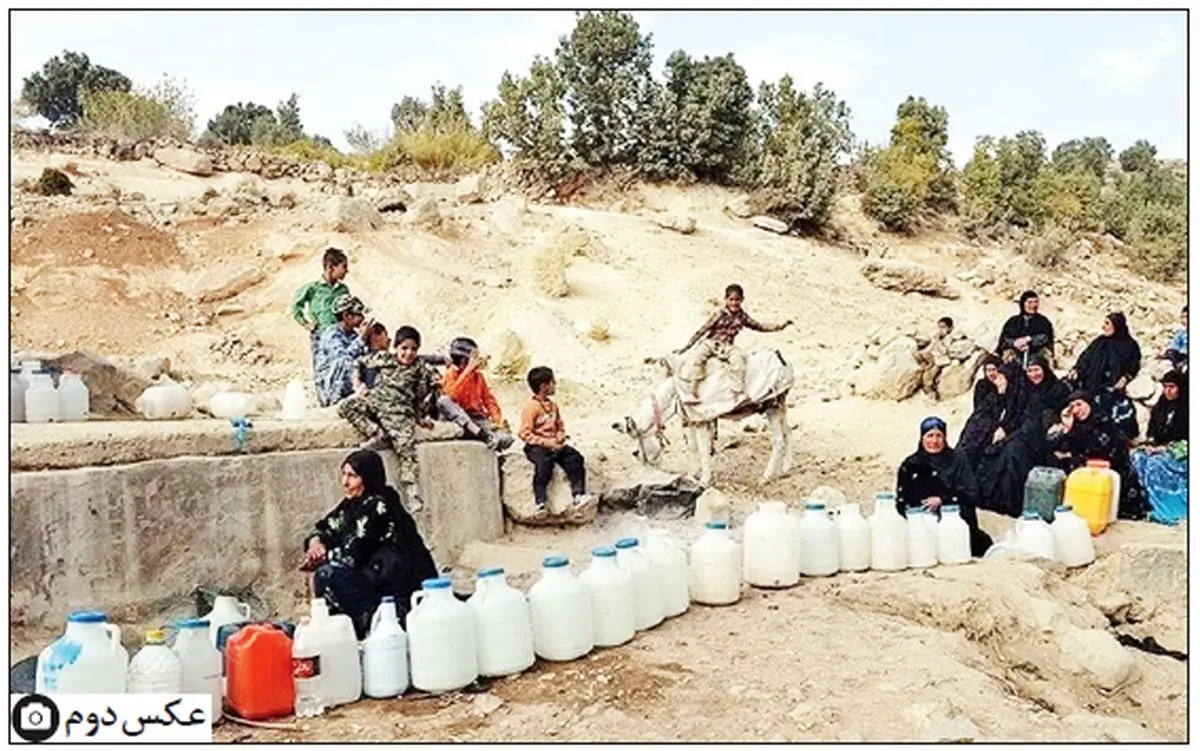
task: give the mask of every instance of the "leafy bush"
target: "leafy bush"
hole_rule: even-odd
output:
[[[62,170],[46,167],[37,181],[24,181],[21,186],[26,192],[34,193],[44,196],[66,196],[72,193],[75,186],[67,175]]]
[[[1042,232],[1024,237],[1018,245],[1017,249],[1022,254],[1034,265],[1045,268],[1052,268],[1064,265],[1068,257],[1068,253],[1074,246],[1077,241],[1077,237],[1067,229],[1051,225],[1045,228]]]
[[[313,140],[308,138],[300,138],[290,143],[263,147],[266,151],[294,158],[301,161],[323,161],[333,168],[354,167],[359,166],[359,162],[332,147],[317,143]]]
[[[1054,169],[1043,170],[1036,180],[1036,193],[1042,221],[1060,226],[1073,232],[1094,231],[1101,229],[1103,224],[1102,204],[1101,200],[1102,186],[1101,180],[1092,172],[1079,166],[1064,174]]]
[[[952,164],[948,154],[947,116],[943,108],[929,106],[924,99],[908,98],[898,109],[898,119],[892,130],[891,144],[884,150],[865,151],[860,180],[863,186],[862,207],[866,214],[880,221],[887,230],[906,231],[912,228],[923,210],[952,210],[957,206]]]
[[[41,71],[32,74],[23,80],[21,98],[32,105],[36,112],[49,120],[52,126],[60,127],[74,125],[85,112],[79,97],[83,91],[110,91],[129,92],[132,87],[130,79],[117,71],[101,66],[93,65],[85,54],[65,50],[62,57],[54,56],[44,64]]]
[[[548,179],[555,180],[564,176],[571,158],[564,140],[565,116],[565,84],[552,60],[540,56],[534,58],[528,76],[517,78],[506,70],[500,81],[497,99],[487,102],[483,108],[483,132],[486,137],[499,142],[510,149],[515,160]]]
[[[266,120],[274,124],[275,116],[271,109],[253,102],[239,103],[226,106],[223,111],[207,123],[206,136],[218,138],[230,145],[248,145],[252,143],[256,123],[260,120]]]
[[[837,161],[852,148],[848,106],[831,91],[817,84],[810,94],[796,91],[791,77],[785,75],[777,85],[763,84],[759,92],[759,127],[763,136],[758,174],[758,198],[768,212],[783,219],[801,232],[815,232],[825,225],[830,216],[837,184]]]
[[[407,160],[425,169],[447,171],[478,170],[499,160],[500,155],[494,146],[473,129],[464,129],[447,132],[438,132],[429,127],[412,133],[399,133],[395,142],[396,149],[405,156]]]
[[[160,137],[168,137],[184,140],[191,138],[195,120],[192,97],[185,87],[165,77],[150,90],[123,91],[114,89],[86,90],[80,93],[83,115],[78,125],[83,131],[136,140]]]
[[[1169,205],[1160,203],[1146,206],[1134,217],[1130,233],[1130,253],[1139,269],[1148,276],[1163,279],[1171,279],[1187,267],[1187,205]]]

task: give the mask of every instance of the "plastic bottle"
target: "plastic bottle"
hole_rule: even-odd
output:
[[[162,629],[154,629],[147,632],[145,646],[134,656],[129,665],[128,693],[168,694],[180,693],[182,680],[182,667],[177,655],[165,645],[166,635]]]
[[[321,659],[316,638],[311,623],[311,618],[307,615],[301,617],[292,644],[292,669],[295,685],[295,708],[294,713],[296,717],[313,717],[321,715],[326,710],[322,690]]]
[[[60,378],[58,387],[59,405],[59,420],[65,422],[85,421],[89,418],[90,404],[90,395],[87,387],[79,373],[72,370],[64,370]]]
[[[363,693],[370,698],[390,698],[400,695],[408,688],[409,678],[407,636],[400,625],[393,596],[384,596],[372,619],[370,631],[361,644]]]

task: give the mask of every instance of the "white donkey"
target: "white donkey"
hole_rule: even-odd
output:
[[[772,451],[762,478],[765,483],[791,471],[792,462],[786,400],[793,381],[792,367],[777,350],[757,350],[747,357],[746,388],[747,399],[739,404],[734,402],[726,364],[716,359],[710,360],[707,374],[699,389],[700,403],[694,405],[682,403],[675,375],[682,358],[675,355],[657,360],[668,370],[668,376],[656,384],[649,395],[620,423],[614,423],[612,428],[638,441],[637,453],[643,464],[659,468],[666,440],[664,427],[678,415],[682,419],[686,444],[699,461],[699,484],[707,486],[712,482],[712,458],[715,453],[718,419],[739,419],[754,414],[765,414],[771,429]]]

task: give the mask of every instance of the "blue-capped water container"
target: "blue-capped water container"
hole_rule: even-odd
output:
[[[537,656],[549,661],[570,661],[586,655],[594,648],[594,632],[591,595],[585,584],[571,573],[568,557],[555,555],[544,558],[541,578],[529,589],[528,598],[530,603],[534,649]]]
[[[474,615],[469,607],[455,598],[450,578],[441,577],[424,580],[421,589],[412,594],[410,611],[407,617],[412,687],[430,693],[439,693],[459,690],[474,682],[478,675],[478,664]]]
[[[106,614],[96,611],[76,611],[68,616],[64,634],[39,654],[34,683],[39,694],[108,694],[125,693],[129,658],[128,653],[121,644],[119,627],[107,622]]]
[[[533,647],[530,609],[524,593],[508,584],[505,577],[504,568],[491,567],[478,570],[475,592],[466,602],[475,615],[478,662],[480,676],[495,677],[518,673],[532,666],[535,659]]]

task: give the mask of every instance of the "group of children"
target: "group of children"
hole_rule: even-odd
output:
[[[367,318],[367,307],[350,293],[343,280],[349,271],[346,253],[331,247],[324,252],[322,278],[301,288],[292,302],[293,319],[310,331],[315,385],[321,407],[332,406],[367,439],[362,447],[376,449],[391,446],[397,455],[400,482],[406,504],[413,513],[422,507],[418,483],[416,427],[431,428],[433,416],[457,424],[465,437],[480,440],[499,453],[514,443],[497,401],[481,372],[487,361],[472,338],[460,337],[452,341],[448,355],[420,355],[421,333],[412,326],[400,326],[390,343],[385,325]],[[524,453],[534,467],[533,491],[538,514],[546,514],[548,489],[554,466],[562,467],[569,481],[575,507],[587,504],[585,463],[581,454],[569,445],[558,406],[553,399],[556,385],[553,372],[548,367],[534,367],[526,376],[532,395],[522,410],[519,436],[525,444]],[[447,369],[441,377],[435,369],[441,365]]]

